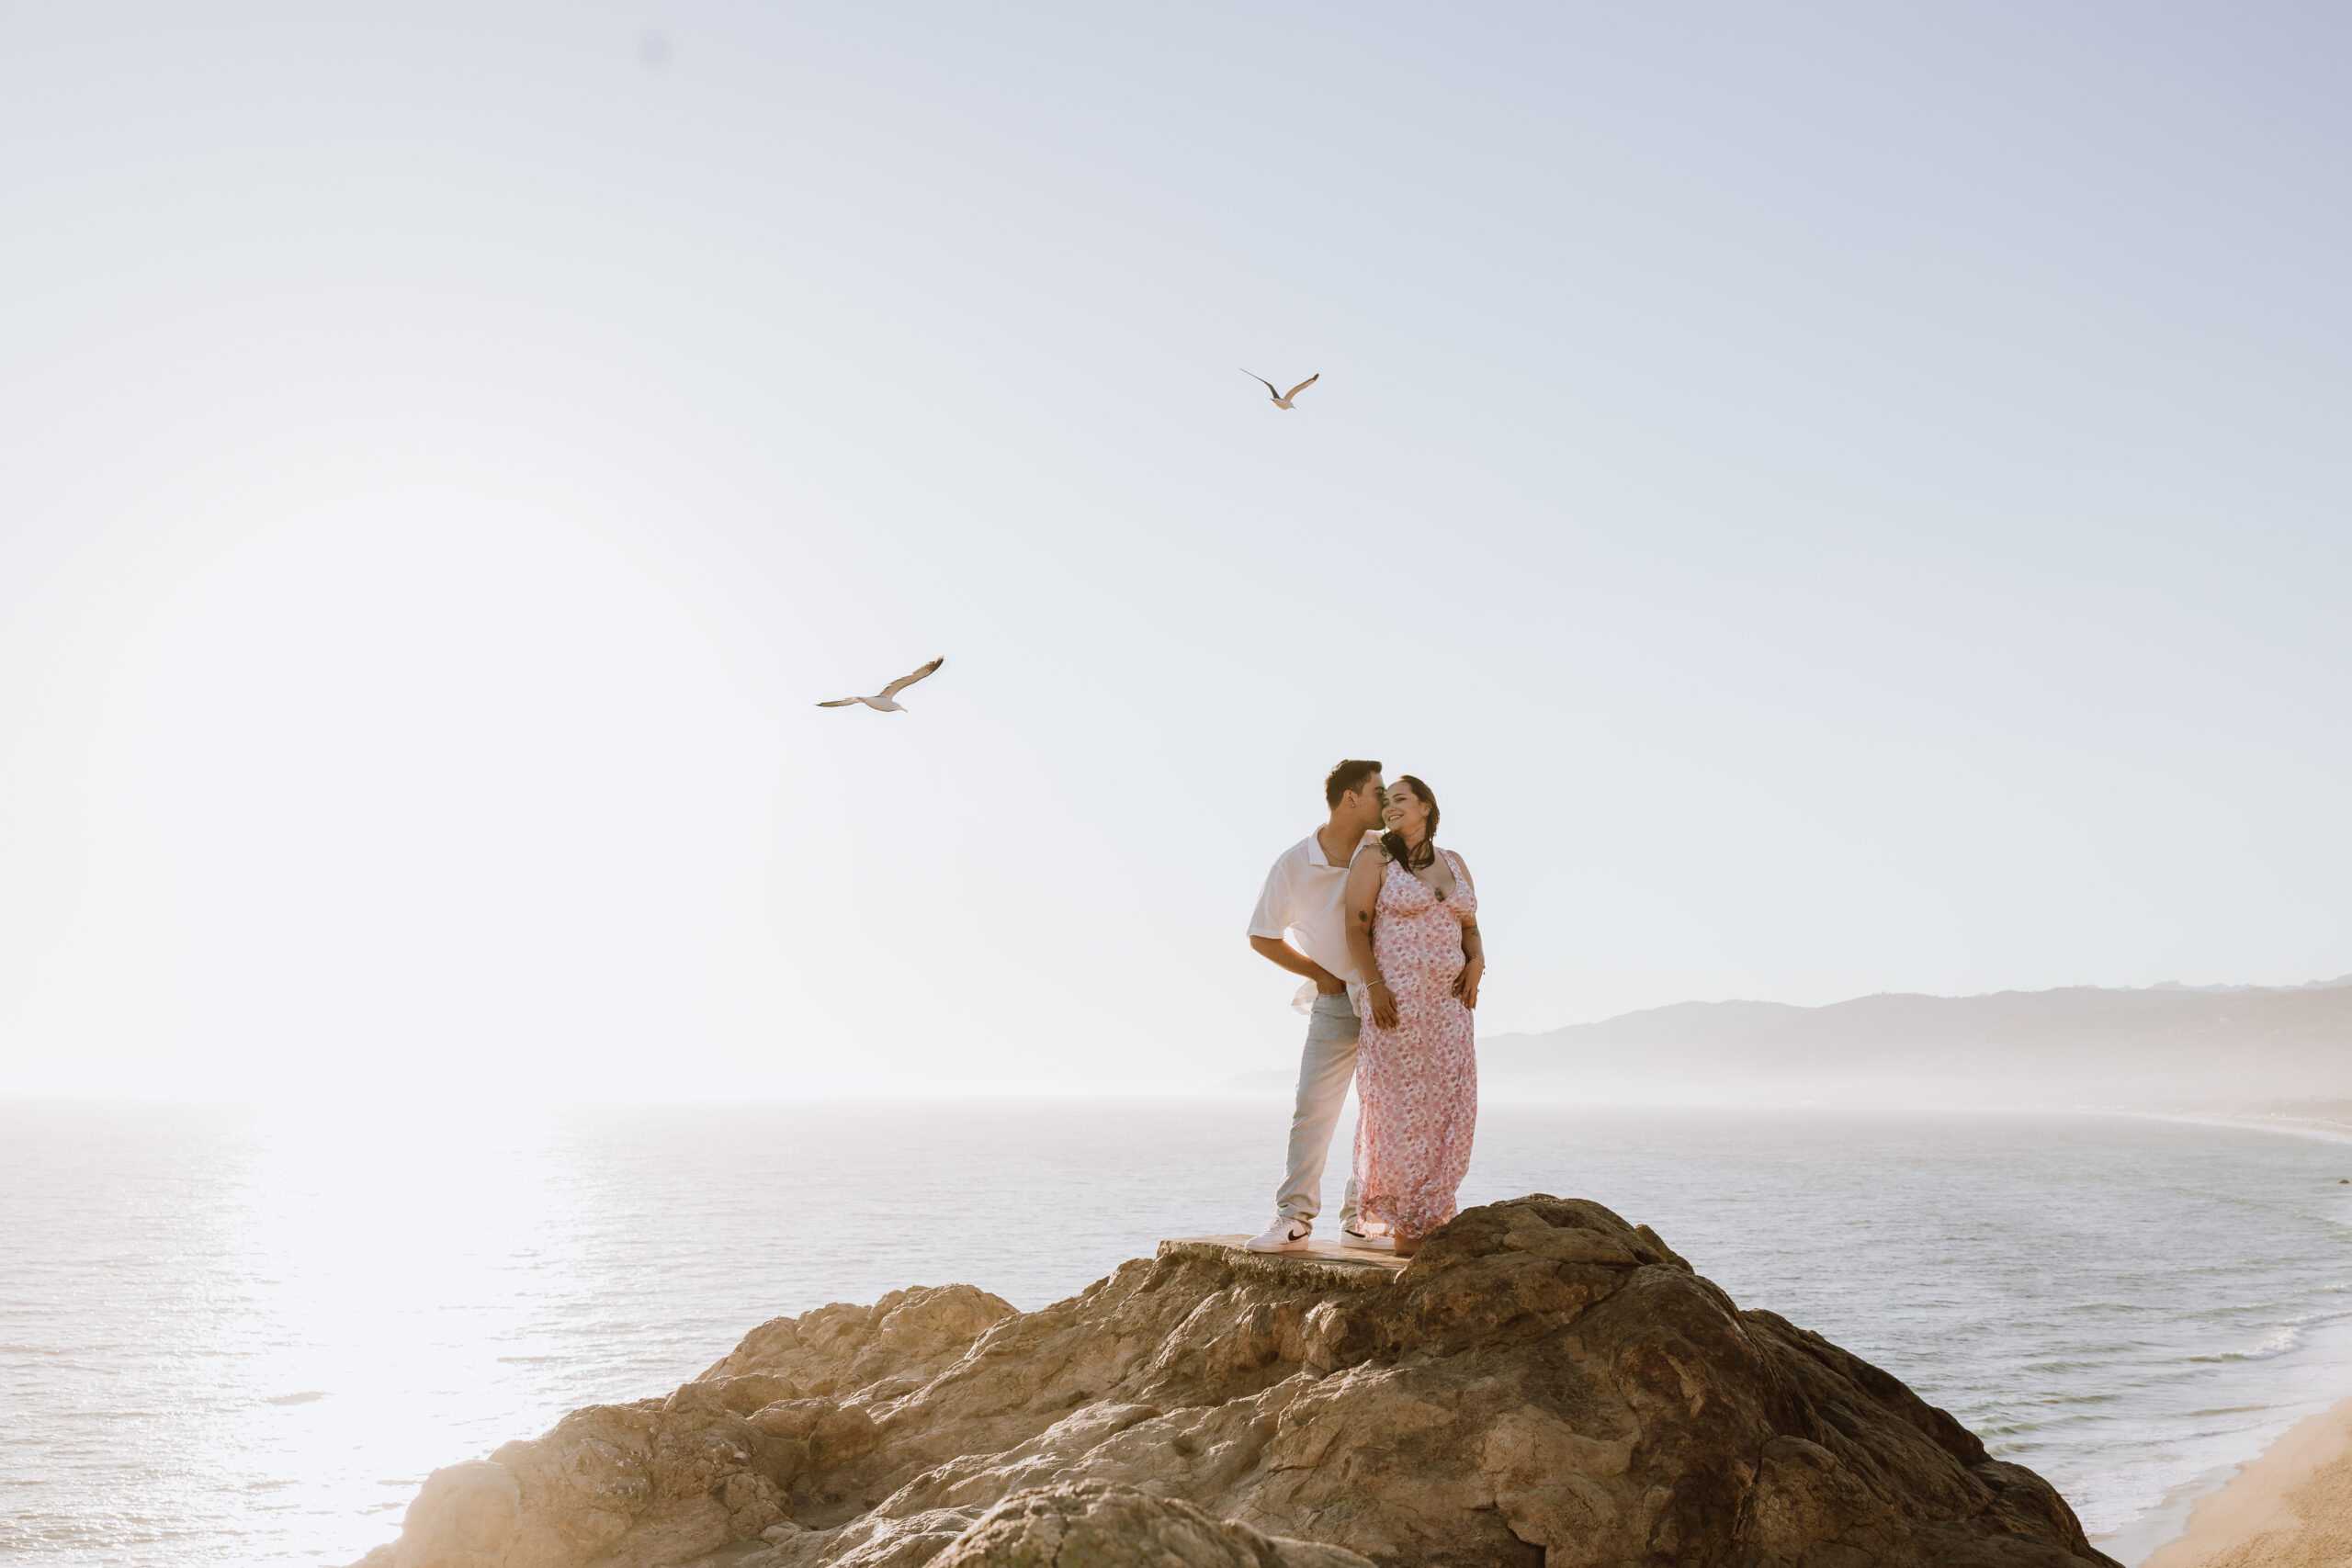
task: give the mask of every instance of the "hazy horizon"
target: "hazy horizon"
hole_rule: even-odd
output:
[[[2233,1080],[2245,1070],[2224,1040],[2197,1054],[2211,1076],[2201,1090],[2134,1075],[2132,1059],[2146,1043],[2087,1058],[2091,1080],[2036,1084],[2034,1073],[1979,1061],[1969,1067],[1970,1090],[1955,1098],[1920,1072],[1890,1072],[1886,1080],[1849,1088],[1844,1097],[1825,1100],[1800,1077],[1759,1097],[1760,1077],[1737,1066],[1736,1055],[1706,1063],[1694,1081],[1691,1063],[1663,1058],[1644,1070],[1619,1066],[1600,1083],[1578,1083],[1586,1066],[1568,1058],[1544,1066],[1526,1056],[1525,1044],[1683,1010],[1759,1006],[1810,1016],[1850,1003],[1892,1000],[1964,1002],[2050,993],[2001,991],[1958,998],[1882,992],[1814,1006],[1748,998],[1695,998],[1532,1031],[1480,1032],[1482,1083],[1498,1101],[1658,1108],[1781,1109],[1825,1106],[1858,1110],[2084,1111],[2103,1106],[2125,1114],[2169,1114],[2160,1104],[2190,1094],[2214,1114],[2232,1115],[2284,1095],[2309,1100],[2352,1094],[2352,1077],[2263,1089]],[[575,1084],[557,1083],[533,1096],[547,1110],[589,1110],[652,1103],[671,1106],[891,1101],[910,1103],[1004,1100],[1209,1099],[1277,1091],[1287,1100],[1297,1067],[1278,1046],[1252,1067],[1211,1077],[1109,1084],[1080,1077],[1053,1081],[913,1087],[772,1085],[749,1094],[685,1090],[587,1095]],[[435,1086],[345,1082],[331,1087],[311,1083],[225,1094],[187,1089],[0,1089],[0,1103],[56,1103],[330,1107],[388,1103],[408,1115],[435,1105],[448,1121],[490,1123],[513,1112],[505,1102],[448,1103]],[[2352,990],[2352,975],[2283,986],[2160,984],[2118,994],[2165,993],[2189,997]],[[1931,1055],[1938,1043],[1890,1034],[1883,1044],[1891,1059]]]
[[[0,68],[0,185],[14,211],[0,483],[0,1091],[672,1097],[1207,1082],[1295,1057],[1290,985],[1242,940],[1266,864],[1316,823],[1322,771],[1350,754],[1427,777],[1478,881],[1491,959],[1481,1032],[1537,1032],[1687,1000],[2302,981],[2352,971],[2352,737],[2331,719],[2351,657],[2348,230],[2329,192],[2352,134],[2336,73],[2352,18],[2316,10],[2094,6],[1714,16],[1511,5],[1440,17],[1396,5],[1142,13],[888,4],[818,12],[662,5],[95,7],[16,16]],[[812,707],[945,655],[900,716]],[[1317,384],[1281,413],[1242,370]]]

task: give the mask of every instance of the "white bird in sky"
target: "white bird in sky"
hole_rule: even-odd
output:
[[[891,712],[907,711],[894,699],[901,691],[933,673],[944,665],[944,657],[934,659],[910,673],[891,682],[877,695],[855,696],[819,703],[819,707],[833,707],[862,704],[877,711]]]
[[[1292,400],[1301,391],[1319,379],[1319,372],[1290,389],[1288,392],[1280,391],[1270,382],[1245,368],[1243,373],[1258,380],[1266,387],[1276,408],[1287,411],[1293,408]]]

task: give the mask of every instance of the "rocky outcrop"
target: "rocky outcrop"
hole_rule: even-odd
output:
[[[1268,1537],[1238,1521],[1218,1521],[1193,1505],[1120,1483],[1091,1481],[1074,1485],[1021,1492],[1001,1504],[931,1561],[932,1568],[1080,1568],[1086,1564],[1148,1563],[1156,1568],[1374,1568],[1367,1559],[1343,1549],[1281,1537]]]
[[[545,1436],[433,1476],[411,1510],[400,1542],[366,1559],[367,1568],[664,1568],[726,1547],[736,1568],[902,1568],[1125,1562],[1327,1568],[1367,1559],[1379,1565],[1714,1568],[2093,1568],[2103,1564],[2062,1497],[2032,1472],[1991,1459],[1974,1437],[1885,1372],[1768,1312],[1740,1309],[1650,1232],[1588,1201],[1538,1196],[1464,1212],[1401,1272],[1173,1242],[1058,1304],[1028,1314],[969,1286],[918,1290],[771,1322],[668,1399],[576,1411]]]

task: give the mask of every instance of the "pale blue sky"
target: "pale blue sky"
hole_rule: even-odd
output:
[[[1241,942],[1263,866],[1314,822],[1321,770],[1352,752],[1428,778],[1487,900],[1489,1031],[1544,1027],[1679,999],[2315,977],[2351,970],[2350,447],[2352,21],[2323,6],[0,6],[0,1088],[500,1084],[612,1094],[1206,1080],[1295,1058],[1287,983]],[[906,716],[810,708],[945,653]],[[1318,386],[1278,413],[1238,367]]]

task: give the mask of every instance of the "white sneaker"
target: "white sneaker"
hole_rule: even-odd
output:
[[[1308,1246],[1312,1226],[1306,1222],[1278,1216],[1266,1231],[1245,1244],[1245,1249],[1261,1253],[1306,1249]]]
[[[1342,1225],[1340,1242],[1343,1247],[1362,1249],[1388,1250],[1393,1247],[1389,1236],[1370,1235],[1352,1226]]]

